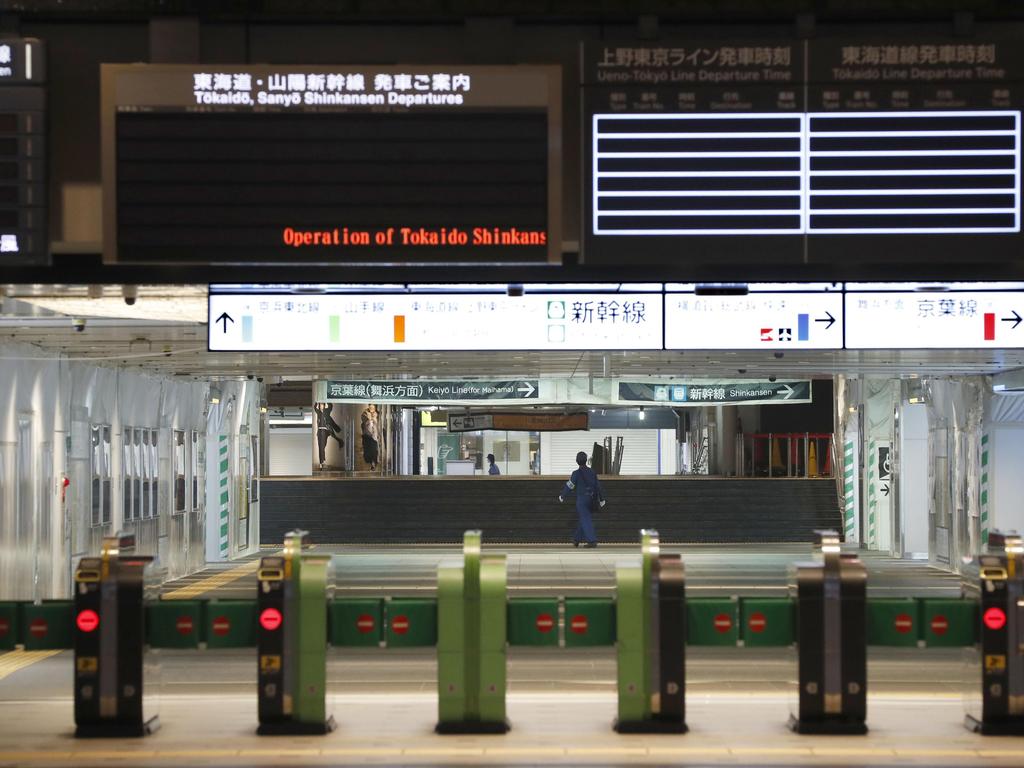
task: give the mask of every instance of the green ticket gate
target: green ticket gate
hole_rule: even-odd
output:
[[[686,629],[685,574],[680,556],[660,554],[659,534],[653,530],[641,530],[641,562],[639,566],[621,566],[617,568],[617,612],[618,716],[613,727],[620,733],[685,733],[685,651]]]
[[[481,531],[473,530],[464,534],[464,559],[462,567],[440,567],[438,571],[438,676],[439,718],[435,731],[441,734],[479,733],[506,733],[510,727],[506,714],[506,559],[504,555],[481,555]]]
[[[867,680],[866,657],[866,568],[856,556],[841,554],[839,535],[833,531],[818,531],[816,545],[816,562],[794,564],[794,569],[797,606],[798,674],[798,711],[790,717],[790,728],[799,733],[826,734],[866,734],[866,696]]]
[[[987,551],[978,558],[978,577],[975,583],[965,585],[967,593],[979,593],[981,683],[982,687],[980,700],[973,697],[965,722],[967,728],[985,735],[1024,735],[1024,540],[1015,532],[992,531],[989,535]]]
[[[154,732],[159,726],[157,715],[149,710],[149,699],[144,699],[146,664],[144,600],[153,597],[152,557],[134,555],[135,534],[118,534],[103,539],[100,557],[85,557],[80,560],[74,575],[74,713],[77,737],[141,737]]]
[[[285,537],[283,554],[261,558],[258,576],[257,619],[258,699],[259,735],[325,734],[335,729],[334,718],[326,713],[327,592],[326,588],[330,556],[303,554],[302,549],[308,545],[308,533],[294,530]]]

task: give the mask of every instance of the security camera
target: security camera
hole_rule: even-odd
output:
[[[124,285],[122,288],[122,293],[125,304],[129,306],[134,306],[137,300],[137,286],[131,285]]]
[[[743,368],[739,368],[738,370],[737,368],[737,373],[741,375],[745,374],[747,371],[747,369]]]
[[[784,352],[778,351],[774,353],[774,357],[777,359],[782,359],[784,356]]]
[[[84,318],[73,318],[71,321],[73,327],[75,331],[80,333],[85,331],[87,322]]]
[[[262,377],[257,377],[257,379],[256,379],[258,383],[262,383],[264,382],[264,378]]]
[[[777,379],[777,377],[773,375],[770,375],[768,378],[769,382],[770,382],[774,383]]]
[[[246,375],[247,380],[251,380],[250,381],[254,379],[254,375],[250,373]]]
[[[514,283],[508,283],[506,291],[508,296],[513,297],[520,297],[524,295],[524,288],[522,284]]]

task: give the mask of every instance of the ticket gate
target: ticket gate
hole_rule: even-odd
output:
[[[505,733],[511,728],[506,715],[506,672],[507,572],[505,555],[481,555],[482,534],[478,529],[464,533],[464,556],[462,567],[439,567],[438,572],[438,678],[439,718],[435,729],[438,734]]]
[[[970,707],[964,723],[970,730],[986,735],[1024,735],[1024,540],[1018,533],[993,531],[989,535],[987,551],[978,557],[978,578],[965,586],[965,593],[979,597],[981,682],[980,707]]]
[[[302,553],[308,545],[308,534],[302,530],[286,534],[283,552],[279,555],[262,557],[259,564],[257,605],[258,713],[260,735],[310,735],[325,734],[335,730],[335,720],[326,711],[327,587],[330,556]]]
[[[641,530],[641,562],[639,566],[618,566],[617,571],[617,652],[618,716],[613,727],[619,733],[685,733],[685,653],[686,629],[685,572],[680,555],[660,554],[659,533],[653,530]]]
[[[798,655],[798,690],[797,711],[790,716],[790,728],[799,733],[822,734],[863,734],[867,732],[866,719],[867,668],[866,661],[866,568],[855,554],[841,554],[839,534],[833,531],[818,531],[816,535],[815,562],[795,563],[791,572],[791,592],[795,592],[796,603]]]
[[[82,557],[74,573],[74,710],[77,737],[140,737],[153,733],[159,726],[159,720],[144,693],[147,671],[144,603],[155,597],[156,586],[152,571],[153,557],[134,555],[135,535],[120,533],[103,539],[100,557]]]

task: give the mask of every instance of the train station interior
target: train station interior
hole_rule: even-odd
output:
[[[497,765],[1012,766],[1024,763],[1024,243],[1020,228],[1024,10],[1013,3],[729,2],[138,2],[40,0],[0,5],[0,766]]]

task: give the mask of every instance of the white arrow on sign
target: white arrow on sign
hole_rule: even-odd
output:
[[[530,397],[537,389],[528,381],[524,382],[525,387],[518,387],[517,392],[521,393],[525,393],[524,397]]]
[[[787,400],[794,394],[795,390],[789,385],[785,384],[781,385],[783,389],[786,393],[783,399]]]

